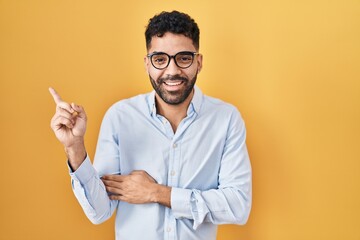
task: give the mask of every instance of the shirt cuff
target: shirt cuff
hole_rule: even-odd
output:
[[[171,207],[173,214],[176,219],[182,219],[184,218],[193,219],[193,217],[191,211],[190,202],[192,191],[193,190],[178,188],[172,187],[171,194]]]
[[[92,165],[88,156],[87,156],[80,166],[79,167],[75,172],[73,172],[68,162],[69,173],[72,179],[78,181],[83,185],[87,183],[93,176],[97,174],[96,171]]]

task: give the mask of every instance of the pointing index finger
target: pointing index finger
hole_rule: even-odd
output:
[[[60,96],[55,90],[56,89],[54,89],[50,87],[49,90],[49,91],[53,98],[56,104],[58,104],[63,101]]]

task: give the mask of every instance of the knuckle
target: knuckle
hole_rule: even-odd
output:
[[[52,125],[55,121],[56,115],[54,115],[51,119],[50,124]]]
[[[137,172],[142,175],[144,175],[146,172],[143,170],[138,170]]]

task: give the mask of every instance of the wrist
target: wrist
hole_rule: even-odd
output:
[[[76,170],[82,163],[85,159],[87,155],[84,143],[83,141],[78,141],[80,142],[75,143],[70,146],[66,146],[65,149],[66,154],[70,165],[73,170],[76,171]]]
[[[167,207],[171,208],[171,187],[154,183],[154,188],[150,197],[150,201],[154,203],[158,203]]]

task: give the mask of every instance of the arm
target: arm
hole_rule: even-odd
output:
[[[68,159],[68,160],[74,193],[88,218],[94,223],[100,223],[108,219],[114,211],[116,204],[109,199],[104,186],[86,153],[84,142],[84,137],[86,130],[86,125],[87,119],[86,114],[83,108],[73,103],[71,104],[64,102],[54,89],[50,88],[49,90],[56,104],[56,111],[51,121],[51,126],[57,138],[64,146]]]

